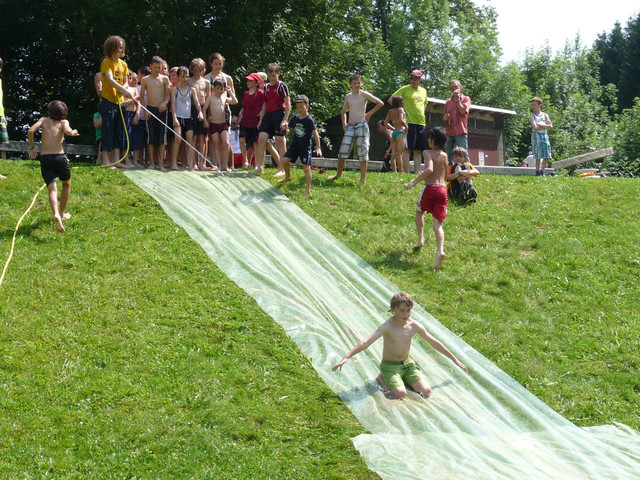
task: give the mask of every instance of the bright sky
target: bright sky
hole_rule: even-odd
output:
[[[498,13],[498,23],[499,39],[503,54],[502,63],[514,60],[518,61],[528,46],[537,49],[544,47],[547,39],[553,52],[563,49],[567,40],[573,41],[579,31],[583,46],[591,47],[597,36],[604,31],[610,33],[617,19],[624,29],[629,18],[640,13],[640,2],[636,0],[538,0],[534,1],[510,0],[473,0],[478,5],[492,5]]]

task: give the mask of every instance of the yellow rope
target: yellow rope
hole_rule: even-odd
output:
[[[47,185],[43,185],[34,196],[30,205],[24,213],[19,220],[17,224],[13,235],[11,247],[9,256],[5,264],[4,268],[0,277],[0,289],[4,280],[6,272],[13,255],[16,239],[17,233],[20,226],[23,220],[32,208],[34,205],[38,195]]]
[[[124,156],[117,161],[111,164],[105,165],[102,166],[104,167],[110,167],[115,165],[123,161],[127,156],[129,152],[130,144],[126,123],[121,106],[119,102],[118,107],[118,108],[120,112],[127,141],[127,145],[126,150]],[[97,153],[100,154],[100,152]]]

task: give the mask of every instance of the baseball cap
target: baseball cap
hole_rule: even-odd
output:
[[[299,103],[306,103],[308,106],[310,103],[308,97],[305,95],[298,95],[295,97],[294,104]]]
[[[252,73],[245,77],[244,76],[245,80],[252,80],[257,82],[258,83],[262,83],[263,81],[261,77],[258,73]]]
[[[412,77],[416,77],[420,79],[424,78],[423,77],[423,75],[421,71],[419,70],[413,70],[410,75]]]

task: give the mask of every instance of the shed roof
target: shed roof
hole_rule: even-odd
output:
[[[517,115],[517,112],[510,110],[502,109],[477,105],[471,103],[470,113],[475,112],[492,114],[493,115],[505,117],[512,117]],[[447,100],[437,99],[439,98],[428,97],[428,105],[435,104],[444,106]]]

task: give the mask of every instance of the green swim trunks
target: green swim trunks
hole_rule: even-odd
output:
[[[410,386],[420,380],[426,380],[417,364],[410,358],[403,362],[401,361],[387,361],[383,360],[380,365],[380,370],[387,388],[387,389],[391,390],[394,388],[404,386],[404,384],[408,384]]]

